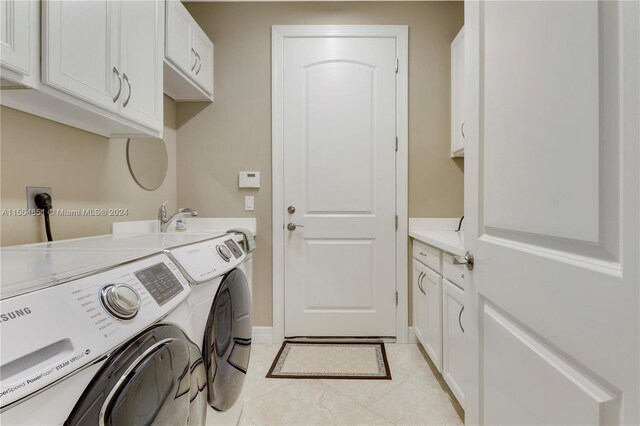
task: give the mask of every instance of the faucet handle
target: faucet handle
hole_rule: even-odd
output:
[[[161,205],[158,212],[158,216],[162,223],[164,220],[166,220],[166,206],[169,201],[170,200],[165,200]]]

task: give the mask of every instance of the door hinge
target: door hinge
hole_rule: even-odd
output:
[[[399,58],[397,57],[396,59],[395,72],[398,73],[399,71]]]
[[[398,149],[398,138],[396,135],[395,140],[395,150],[397,153]]]
[[[395,293],[395,297],[396,307],[398,304],[399,300],[399,296],[397,290]]]
[[[397,231],[399,226],[398,221],[398,215],[395,215],[395,228]]]

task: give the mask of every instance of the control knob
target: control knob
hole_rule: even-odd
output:
[[[228,248],[223,245],[219,245],[215,247],[217,251],[220,256],[225,262],[229,262],[232,256],[232,254]]]
[[[121,319],[130,319],[136,316],[139,310],[141,303],[141,298],[137,291],[129,285],[125,284],[109,284],[102,288],[100,296],[103,304],[107,311],[114,316]]]

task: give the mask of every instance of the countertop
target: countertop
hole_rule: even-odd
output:
[[[463,232],[458,232],[446,230],[426,230],[412,229],[410,226],[409,231],[409,236],[419,241],[437,248],[454,255],[463,256],[465,252],[464,245],[464,236]]]
[[[108,235],[17,246],[4,247],[0,249],[0,299],[45,287],[105,268],[157,253],[169,248],[201,241],[224,235],[224,233],[196,232],[182,232],[180,233],[155,233]]]

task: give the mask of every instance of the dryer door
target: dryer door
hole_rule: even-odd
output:
[[[206,413],[205,393],[206,377],[201,357],[196,345],[177,327],[172,325],[160,325],[149,329],[130,341],[110,357],[93,379],[72,411],[65,424],[70,425],[191,425],[204,425]]]
[[[252,326],[251,315],[251,297],[248,284],[244,273],[238,269],[233,269],[223,279],[218,289],[206,324],[203,348],[203,357],[207,371],[208,393],[209,404],[216,410],[224,411],[232,407],[239,397],[243,386],[249,362],[251,345]]]

